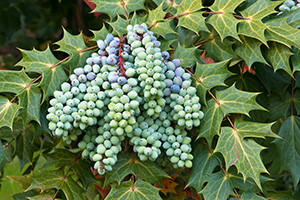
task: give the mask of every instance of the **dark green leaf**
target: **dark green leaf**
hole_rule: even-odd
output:
[[[159,189],[146,182],[145,182],[140,179],[138,179],[133,186],[131,181],[123,182],[119,186],[115,185],[113,186],[111,191],[106,198],[106,200],[126,200],[128,199],[133,200],[137,199],[148,200],[160,200],[161,198],[159,195]]]
[[[293,182],[295,188],[298,183],[299,183],[300,175],[300,170],[298,166],[300,165],[300,118],[292,115],[288,118],[285,121],[282,125],[280,129],[278,135],[283,138],[277,139],[274,142],[278,148],[279,150],[279,155],[281,159],[281,171],[288,171],[291,173]]]

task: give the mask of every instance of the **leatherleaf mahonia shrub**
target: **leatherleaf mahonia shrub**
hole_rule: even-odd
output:
[[[300,199],[300,75],[300,15],[299,2],[290,0],[138,0],[93,0],[93,12],[101,30],[91,30],[91,37],[70,34],[64,28],[62,39],[43,50],[20,50],[23,57],[12,69],[0,69],[0,199],[52,199],[75,200],[157,199],[251,200]]]

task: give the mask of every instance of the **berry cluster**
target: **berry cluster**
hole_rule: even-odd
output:
[[[61,85],[61,91],[54,91],[54,97],[50,102],[51,106],[48,110],[49,127],[53,135],[61,137],[68,144],[81,138],[77,146],[83,150],[82,157],[88,157],[95,162],[94,167],[101,174],[112,170],[112,166],[117,162],[117,155],[122,149],[121,142],[127,137],[134,150],[142,161],[149,160],[154,161],[164,152],[172,163],[174,168],[183,167],[192,167],[191,140],[186,129],[189,130],[200,125],[200,121],[204,116],[199,102],[199,98],[196,94],[196,88],[191,85],[191,76],[181,67],[179,59],[170,60],[168,51],[161,52],[160,43],[152,32],[148,30],[146,24],[127,26],[128,33],[120,37],[115,37],[111,34],[107,35],[105,40],[97,40],[99,50],[86,60],[86,65],[82,68],[76,68],[70,76],[70,80]]]

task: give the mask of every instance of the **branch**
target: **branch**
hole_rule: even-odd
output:
[[[125,7],[125,4],[123,0],[121,0],[121,4],[124,10],[126,17],[127,22],[129,20],[129,16]]]

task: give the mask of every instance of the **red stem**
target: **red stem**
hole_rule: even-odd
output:
[[[125,69],[123,65],[124,60],[123,59],[121,55],[122,51],[122,44],[123,46],[125,39],[123,35],[121,38],[120,36],[120,40],[118,52],[119,56],[118,57],[119,61],[120,71],[122,76],[127,77],[125,73]]]

